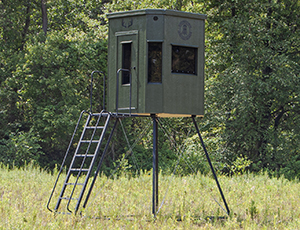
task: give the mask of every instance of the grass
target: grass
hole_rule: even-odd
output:
[[[214,181],[211,177],[200,175],[195,175],[184,177],[173,177],[160,175],[159,182],[160,193],[159,198],[161,202],[168,189],[164,203],[156,219],[151,216],[152,177],[150,173],[145,173],[137,178],[130,178],[124,175],[116,179],[108,179],[104,176],[100,177],[92,194],[88,208],[83,211],[83,215],[70,215],[54,214],[48,211],[46,206],[56,175],[52,175],[36,167],[30,165],[22,169],[7,170],[4,166],[0,167],[0,229],[300,229],[300,198],[299,194],[300,186],[299,181],[289,181],[283,178],[270,178],[265,174],[255,175],[249,174],[230,177],[218,177],[232,214],[227,219],[213,218],[227,215],[214,200],[215,199],[222,204]],[[55,205],[55,201],[51,205]]]

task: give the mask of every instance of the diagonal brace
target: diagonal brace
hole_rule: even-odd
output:
[[[199,131],[198,125],[197,124],[195,120],[195,116],[193,114],[192,119],[194,124],[198,135],[199,137],[203,148],[207,159],[209,164],[215,180],[221,196],[223,201],[226,208],[227,213],[229,216],[230,212],[230,211],[226,201],[225,197],[223,193],[220,185],[218,181],[218,179],[212,164],[209,156],[207,151],[203,140]]]

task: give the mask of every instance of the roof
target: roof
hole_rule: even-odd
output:
[[[166,15],[180,17],[197,19],[202,20],[204,20],[208,17],[204,14],[200,14],[188,12],[172,10],[160,9],[143,9],[139,10],[135,10],[118,12],[116,12],[107,14],[108,19],[123,17],[128,17],[144,15]]]

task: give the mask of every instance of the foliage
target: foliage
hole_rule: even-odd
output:
[[[4,141],[0,147],[1,156],[2,162],[5,165],[20,167],[29,162],[33,162],[37,163],[40,158],[44,154],[41,151],[41,146],[38,144],[42,141],[31,131],[27,132],[22,131],[14,134],[12,132],[10,135],[10,141],[6,140],[2,140]]]
[[[5,75],[1,79],[1,88],[0,92],[1,98],[1,122],[2,126],[0,138],[3,148],[7,150],[0,159],[4,162],[9,163],[17,161],[22,165],[12,152],[15,141],[12,137],[19,131],[18,137],[29,136],[38,141],[36,144],[40,145],[39,153],[44,152],[40,156],[32,158],[37,152],[33,149],[29,150],[28,156],[21,162],[25,163],[25,159],[38,160],[42,166],[52,167],[62,159],[71,134],[81,110],[89,108],[89,74],[96,69],[105,69],[107,52],[106,33],[106,26],[99,26],[100,11],[89,11],[93,6],[89,4],[89,8],[84,7],[84,1],[75,1],[70,5],[68,1],[47,1],[49,24],[47,36],[39,30],[39,20],[34,21],[34,18],[38,18],[38,7],[33,2],[28,9],[31,14],[30,23],[26,31],[26,39],[17,38],[20,42],[11,42],[10,36],[13,36],[13,31],[1,31],[4,39],[1,43],[3,52],[8,56],[5,63],[0,68]],[[15,13],[12,5],[5,1],[1,5],[4,18],[0,21],[4,25],[9,21],[13,24],[9,15],[4,14],[9,10]],[[94,100],[100,101],[99,95],[102,95],[102,76],[98,77],[94,82],[94,91],[99,93],[94,95]],[[23,1],[15,3],[22,8]],[[25,20],[22,15],[18,15],[20,21]],[[75,6],[76,10],[71,10],[71,6]],[[97,110],[101,109],[101,105],[97,105]],[[19,28],[15,32],[23,30]]]
[[[245,173],[245,169],[256,172],[266,170],[272,175],[277,176],[284,174],[291,179],[299,176],[299,120],[300,64],[299,41],[299,1],[287,0],[278,1],[274,0],[252,1],[241,0],[207,1],[165,0],[161,1],[73,0],[17,0],[1,0],[0,5],[0,145],[1,152],[0,161],[21,166],[27,161],[38,161],[41,166],[52,168],[61,161],[78,116],[81,110],[89,108],[89,93],[90,75],[93,70],[102,70],[106,75],[107,57],[107,20],[104,13],[147,8],[160,8],[207,14],[206,33],[206,74],[205,93],[206,99],[205,118],[201,120],[201,130],[210,155],[217,170],[227,174]],[[189,119],[172,118],[160,120],[161,129],[159,139],[160,169],[171,173],[177,162],[178,154],[183,156],[177,167],[177,173],[181,175],[198,172],[208,173],[209,169],[200,143]],[[129,154],[128,163],[132,171],[151,170],[151,130],[135,145],[134,154]],[[109,152],[114,156],[106,159],[104,170],[106,174],[113,169],[113,161],[122,159],[123,155],[131,151],[126,140],[118,138],[123,131],[119,126]],[[128,120],[123,122],[127,129],[129,143],[134,143],[148,121]],[[95,75],[94,80],[93,109],[99,111],[103,108],[101,102],[103,75]],[[31,146],[15,150],[17,143],[21,146]],[[138,161],[141,166],[135,166]],[[43,11],[43,5],[47,10]]]
[[[272,171],[277,171],[284,167],[284,162],[288,162],[295,156],[299,154],[299,142],[294,141],[299,135],[299,94],[300,90],[299,85],[299,63],[300,59],[299,50],[299,19],[297,15],[300,6],[297,1],[234,1],[211,1],[208,5],[209,9],[208,14],[209,18],[207,28],[208,46],[207,53],[208,91],[207,89],[208,101],[213,105],[208,109],[212,116],[217,116],[221,125],[223,125],[222,136],[225,145],[224,152],[224,161],[234,162],[238,155],[247,158],[253,162],[251,169],[257,171],[266,168]]]

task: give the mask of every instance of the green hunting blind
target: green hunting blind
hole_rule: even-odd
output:
[[[146,115],[155,114],[159,117],[177,117],[194,115],[199,116],[203,116],[204,112],[204,26],[206,15],[169,10],[155,9],[145,9],[125,12],[120,12],[108,14],[109,24],[108,74],[108,111],[139,114]]]
[[[103,71],[93,71],[91,74],[90,111],[82,111],[78,120],[47,204],[48,211],[67,214],[76,213],[80,210],[85,210],[94,186],[118,123],[125,117],[129,118],[151,116],[153,124],[153,153],[152,212],[154,216],[159,212],[158,205],[158,125],[159,117],[191,117],[200,140],[226,209],[228,216],[230,212],[213,167],[198,128],[195,117],[204,115],[204,31],[205,15],[170,10],[154,9],[146,9],[125,12],[121,12],[108,14],[109,24],[108,68],[108,78],[107,111],[105,107],[105,76],[103,76],[103,110],[99,112],[92,112],[92,98],[93,74],[97,72],[103,74]],[[68,164],[67,176],[62,182],[60,178]],[[73,156],[69,165],[68,161],[69,156],[73,151]],[[56,189],[62,184],[60,192]],[[125,155],[134,153],[130,150]],[[51,203],[56,196],[56,203]],[[75,139],[80,137],[76,145]],[[80,127],[83,128],[79,137]],[[84,125],[84,117],[87,117]]]

